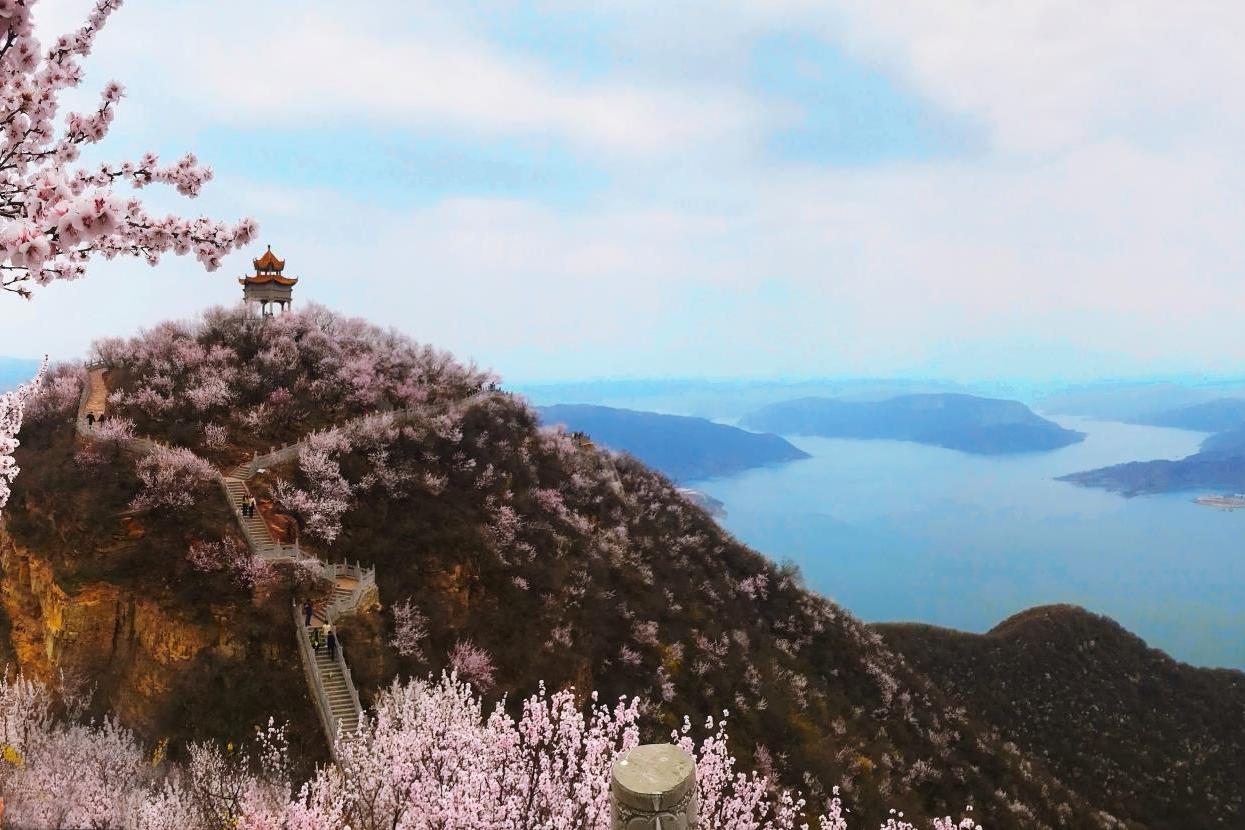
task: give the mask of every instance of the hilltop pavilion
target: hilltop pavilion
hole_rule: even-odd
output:
[[[277,257],[268,245],[267,252],[259,258],[253,260],[255,274],[239,278],[239,282],[243,287],[244,303],[258,305],[262,316],[272,316],[271,304],[280,305],[282,312],[287,311],[292,303],[292,288],[298,281],[298,277],[287,277],[282,273],[286,263]]]

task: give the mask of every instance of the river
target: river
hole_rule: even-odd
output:
[[[797,562],[810,587],[830,597],[866,621],[917,621],[982,633],[1017,611],[1039,604],[1072,603],[1106,615],[1178,659],[1198,665],[1245,668],[1245,511],[1224,512],[1192,504],[1193,493],[1125,498],[1052,480],[1059,475],[1124,461],[1181,457],[1196,451],[1202,433],[1059,416],[1051,419],[1088,434],[1084,442],[1052,452],[1009,456],[977,456],[905,442],[787,437],[814,457],[806,460],[688,484],[722,501],[728,513],[721,523],[742,541],[776,559]]]

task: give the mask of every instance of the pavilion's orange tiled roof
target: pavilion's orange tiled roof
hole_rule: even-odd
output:
[[[282,271],[284,267],[284,261],[278,258],[273,253],[269,245],[266,253],[257,259],[253,260],[253,265],[257,271],[274,270],[278,272]]]
[[[267,251],[259,258],[252,260],[257,274],[239,278],[238,283],[244,285],[259,285],[273,283],[283,286],[293,286],[298,282],[298,277],[286,277],[281,274],[285,264],[284,260],[279,259],[268,246]]]
[[[246,285],[255,285],[264,284],[272,282],[284,286],[293,286],[298,282],[298,277],[285,277],[278,273],[260,273],[255,275],[243,277],[238,279],[239,284]]]

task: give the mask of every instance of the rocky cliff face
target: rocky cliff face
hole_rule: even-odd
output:
[[[166,597],[150,596],[121,580],[88,580],[66,587],[46,552],[25,547],[0,525],[0,608],[8,621],[8,640],[18,669],[55,685],[63,675],[84,680],[96,688],[93,706],[97,713],[110,712],[147,740],[213,738],[237,741],[270,716],[289,724],[291,739],[310,764],[326,754],[304,686],[284,597],[268,596],[263,604],[177,605]]]
[[[20,669],[52,683],[61,671],[96,679],[109,708],[141,732],[153,733],[158,725],[152,719],[190,664],[205,651],[220,660],[243,659],[246,648],[228,636],[228,624],[220,610],[212,613],[217,618],[208,624],[187,620],[183,615],[162,607],[158,601],[137,595],[109,582],[90,582],[69,593],[57,581],[52,567],[41,555],[18,546],[8,534],[0,529],[0,567],[5,575],[0,588],[0,602],[10,621],[10,641]]]

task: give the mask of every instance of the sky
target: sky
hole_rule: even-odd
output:
[[[135,261],[99,262],[84,280],[41,289],[31,303],[0,297],[0,355],[78,357],[95,340],[240,299],[236,279],[269,243],[300,279],[294,303],[315,301],[402,331],[522,382],[629,377],[772,378],[918,376],[953,379],[1106,377],[1236,372],[1245,353],[1242,188],[1245,166],[1245,9],[1221,2],[896,0],[518,1],[125,0],[88,60],[84,87],[67,103],[86,107],[109,78],[122,81],[128,93],[98,157],[119,160],[153,149],[169,160],[191,149],[217,173],[198,201],[149,188],[145,197],[163,210],[260,221],[261,242],[208,275],[191,260],[168,258],[155,270]],[[40,0],[41,33],[70,30],[85,16],[84,0]]]

